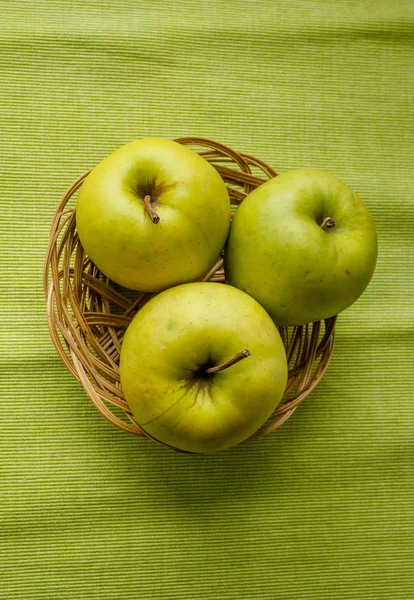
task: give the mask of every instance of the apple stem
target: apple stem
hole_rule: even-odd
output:
[[[330,217],[326,217],[323,221],[321,225],[321,228],[325,231],[327,231],[335,227],[336,226],[336,222]]]
[[[204,371],[208,374],[214,374],[227,368],[237,363],[250,355],[249,349],[245,349],[238,353],[232,358],[225,362],[219,365],[209,368]]]
[[[158,223],[160,219],[159,216],[153,208],[151,204],[151,196],[147,194],[144,198],[144,203],[146,212],[154,224]]]

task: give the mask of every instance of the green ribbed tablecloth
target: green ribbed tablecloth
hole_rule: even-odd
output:
[[[212,600],[414,600],[414,272],[414,119],[414,3],[410,0],[160,1],[0,1],[0,247],[0,420],[0,600]],[[333,361],[321,385],[281,429],[262,441],[206,457],[181,455],[114,429],[93,407],[82,388],[63,367],[49,339],[42,288],[42,266],[54,207],[68,183],[115,148],[135,138],[150,135],[176,137],[190,134],[213,138],[262,158],[281,172],[302,165],[328,169],[343,179],[363,197],[377,222],[380,252],[376,275],[362,299],[339,318]]]

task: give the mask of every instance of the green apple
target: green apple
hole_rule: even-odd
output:
[[[134,141],[120,148],[103,160],[86,178],[79,192],[76,208],[76,222],[80,240],[87,254],[104,274],[122,286],[147,292],[156,292],[177,284],[200,279],[216,261],[225,243],[230,223],[230,202],[226,186],[215,168],[198,154],[174,141],[161,138],[147,138]]]
[[[253,296],[267,311],[276,323],[283,326],[298,325],[325,319],[339,313],[354,303],[367,287],[375,269],[377,254],[377,239],[374,223],[365,205],[346,184],[328,172],[306,168],[286,172],[263,184],[247,196],[237,211],[230,230],[225,262],[226,281]]]
[[[139,311],[127,329],[121,348],[120,373],[122,388],[127,402],[138,424],[155,439],[179,449],[196,453],[210,453],[235,445],[252,435],[270,416],[282,398],[287,383],[287,363],[285,350],[276,326],[265,311],[254,299],[233,287],[218,283],[197,283],[185,284],[171,288],[154,297]]]

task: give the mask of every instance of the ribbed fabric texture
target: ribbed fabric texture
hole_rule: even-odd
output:
[[[413,143],[414,3],[410,0],[184,1],[46,1],[33,2],[1,1],[0,59],[0,336],[0,599],[5,600],[333,600],[414,600],[414,480],[413,449],[414,399],[414,260]],[[376,275],[362,299],[339,318],[333,360],[321,385],[281,429],[262,441],[206,457],[184,456],[116,430],[94,409],[83,390],[62,365],[49,339],[42,288],[42,268],[54,207],[72,180],[120,145],[140,136],[159,135],[172,138],[190,134],[209,137],[262,158],[279,171],[301,166],[325,168],[345,180],[366,201],[377,223],[380,249]]]

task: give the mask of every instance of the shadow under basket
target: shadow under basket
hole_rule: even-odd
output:
[[[66,367],[81,383],[94,404],[104,417],[120,429],[153,439],[135,422],[122,392],[119,374],[120,351],[124,332],[136,313],[153,295],[122,288],[105,277],[86,255],[77,235],[75,213],[75,196],[89,172],[82,175],[67,189],[58,206],[54,216],[44,270],[44,291],[47,302],[48,325],[53,342]],[[259,438],[275,430],[287,420],[321,380],[329,363],[333,348],[336,316],[324,321],[290,328],[279,327],[288,358],[289,376],[283,399],[267,422],[246,441]],[[188,137],[175,140],[193,149],[213,165],[222,177],[229,191],[233,215],[245,196],[277,173],[261,160],[242,152],[237,152],[217,142],[202,138]],[[223,259],[221,257],[202,280],[225,283]]]

